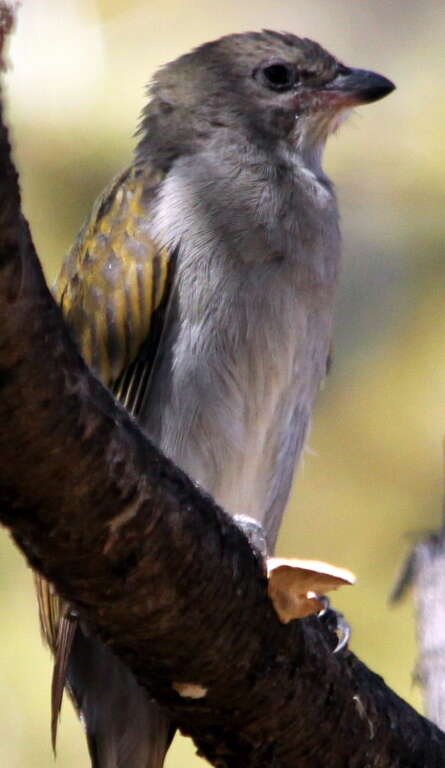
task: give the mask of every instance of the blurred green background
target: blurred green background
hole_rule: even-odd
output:
[[[398,565],[417,534],[438,524],[442,479],[441,439],[445,421],[444,203],[445,145],[443,140],[445,59],[443,52],[445,9],[442,0],[426,0],[421,4],[408,0],[305,0],[257,0],[252,3],[163,0],[24,0],[10,52],[11,70],[7,75],[9,116],[26,209],[47,274],[51,279],[95,196],[111,176],[128,162],[145,85],[156,67],[201,42],[229,32],[268,27],[315,38],[349,64],[376,69],[397,82],[398,90],[382,103],[360,108],[329,145],[325,163],[337,186],[342,214],[344,262],[338,305],[334,368],[318,403],[308,447],[296,483],[279,544],[281,555],[321,558],[352,569],[358,576],[358,585],[334,597],[353,627],[352,648],[404,697],[420,707],[420,694],[413,680],[415,665],[415,635],[410,601],[390,610],[386,599]],[[0,765],[10,768],[45,768],[53,764],[49,735],[50,656],[41,643],[30,572],[5,533],[0,534]],[[88,762],[83,734],[69,703],[65,701],[58,751],[58,765],[64,768],[86,768]],[[202,765],[189,741],[178,739],[168,758],[168,768]]]

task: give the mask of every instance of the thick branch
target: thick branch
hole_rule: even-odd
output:
[[[445,736],[395,695],[350,653],[332,655],[332,638],[316,618],[281,625],[269,601],[261,563],[233,522],[150,444],[127,415],[85,367],[64,326],[60,312],[48,292],[19,205],[16,173],[10,162],[6,131],[1,125],[0,148],[0,516],[32,564],[54,582],[61,594],[72,602],[157,699],[170,708],[182,730],[192,736],[204,755],[215,765],[240,766],[410,766],[440,766],[445,762]],[[183,699],[172,686],[176,683],[195,683],[208,691],[201,699]]]

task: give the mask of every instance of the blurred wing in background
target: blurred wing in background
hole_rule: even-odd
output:
[[[65,262],[55,287],[55,292],[68,326],[72,332],[85,360],[104,384],[111,388],[124,407],[137,418],[141,402],[147,389],[163,326],[169,299],[174,260],[165,248],[158,248],[148,234],[149,207],[162,176],[146,168],[131,167],[121,174],[98,199]],[[36,587],[43,635],[55,658],[52,688],[52,742],[55,749],[58,721],[65,683],[85,723],[93,768],[110,768],[126,765],[136,768],[156,768],[162,764],[170,739],[170,725],[162,711],[137,684],[134,678],[99,640],[91,636],[68,605],[60,599],[48,582],[36,575]],[[104,697],[104,680],[108,682]]]

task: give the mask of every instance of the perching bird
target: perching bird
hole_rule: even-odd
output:
[[[272,551],[306,433],[313,402],[325,375],[331,336],[333,304],[341,250],[335,192],[321,165],[324,143],[353,106],[379,99],[395,88],[388,79],[371,72],[346,67],[316,43],[293,35],[266,32],[231,35],[206,44],[162,68],[154,78],[142,118],[134,160],[97,201],[63,267],[55,289],[66,320],[88,364],[136,418],[148,436],[230,514],[251,516],[263,525]],[[57,596],[45,582],[38,581],[42,627],[56,658],[53,685],[53,740],[65,682],[84,721],[93,768],[160,768],[173,731],[166,716],[138,685],[131,674]]]

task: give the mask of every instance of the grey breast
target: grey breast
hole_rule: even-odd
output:
[[[333,294],[338,267],[339,247],[336,200],[329,184],[291,158],[274,165],[269,158],[251,157],[248,149],[241,168],[238,157],[207,155],[197,159],[182,158],[172,169],[162,185],[156,208],[154,234],[159,241],[180,251],[169,314],[141,420],[151,438],[229,513],[249,515],[265,524],[271,546],[289,493],[294,468],[303,446],[313,401],[324,375],[331,333]]]

